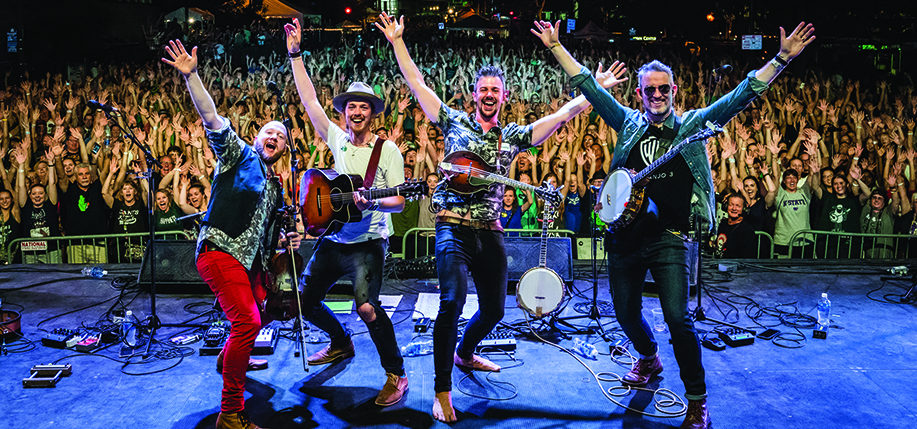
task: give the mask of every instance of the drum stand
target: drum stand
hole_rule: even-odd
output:
[[[551,322],[551,326],[562,334],[565,339],[569,339],[568,333],[554,326],[554,322],[575,330],[573,334],[588,334],[599,333],[602,338],[607,341],[607,334],[600,320],[602,316],[599,312],[597,303],[598,287],[597,282],[598,274],[597,263],[596,226],[594,214],[590,213],[591,242],[592,274],[592,299],[589,313],[585,315],[572,316],[560,318],[555,316]],[[583,319],[586,318],[591,321],[584,326],[575,326],[567,322],[571,320]],[[590,328],[593,320],[597,324],[597,329]],[[596,191],[592,190],[593,194]]]

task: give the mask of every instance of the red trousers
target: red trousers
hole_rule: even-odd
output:
[[[246,270],[243,265],[232,256],[222,251],[212,250],[199,254],[196,263],[198,272],[214,293],[222,309],[231,323],[230,335],[223,349],[223,386],[221,404],[221,411],[225,413],[237,413],[244,410],[244,393],[247,368],[255,340],[262,326],[260,306],[265,297],[265,289],[261,286],[266,277],[257,259],[251,270]]]

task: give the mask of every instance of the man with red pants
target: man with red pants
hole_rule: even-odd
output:
[[[163,58],[164,62],[176,68],[184,78],[193,102],[207,130],[210,145],[219,161],[212,186],[212,193],[206,217],[198,238],[197,255],[197,268],[204,281],[210,286],[231,323],[231,332],[222,353],[223,388],[220,413],[216,425],[216,429],[259,429],[244,414],[245,379],[255,339],[262,325],[260,306],[266,294],[262,286],[267,278],[264,268],[274,252],[279,234],[278,210],[283,204],[281,185],[271,168],[287,149],[287,135],[284,125],[273,120],[261,128],[252,147],[245,143],[232,129],[228,120],[218,115],[213,100],[206,91],[197,72],[196,46],[189,54],[177,39],[165,48],[171,60]],[[295,249],[299,247],[300,236],[294,232],[285,235]]]

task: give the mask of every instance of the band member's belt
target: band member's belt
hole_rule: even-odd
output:
[[[199,254],[202,254],[211,251],[224,251],[218,246],[217,246],[210,241],[206,240],[201,244]]]
[[[484,221],[472,220],[448,216],[436,216],[436,223],[449,223],[469,227],[475,229],[482,229],[503,231],[502,226],[498,220]]]

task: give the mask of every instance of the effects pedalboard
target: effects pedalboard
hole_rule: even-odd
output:
[[[208,328],[203,337],[204,343],[199,350],[199,355],[203,356],[214,355],[218,355],[223,348],[227,335],[227,328],[221,324],[215,324]]]
[[[755,333],[751,330],[732,328],[734,329],[721,330],[717,331],[719,338],[724,342],[731,347],[737,347],[754,344],[755,338]]]
[[[517,346],[517,343],[511,330],[494,330],[484,338],[476,348],[475,353],[479,353],[496,350],[500,350],[508,352],[514,352]]]
[[[251,355],[271,355],[273,354],[279,339],[279,329],[272,324],[263,327],[256,338]]]
[[[79,334],[73,330],[62,328],[57,328],[44,335],[41,341],[44,346],[61,349],[63,349],[75,346],[81,339]]]

